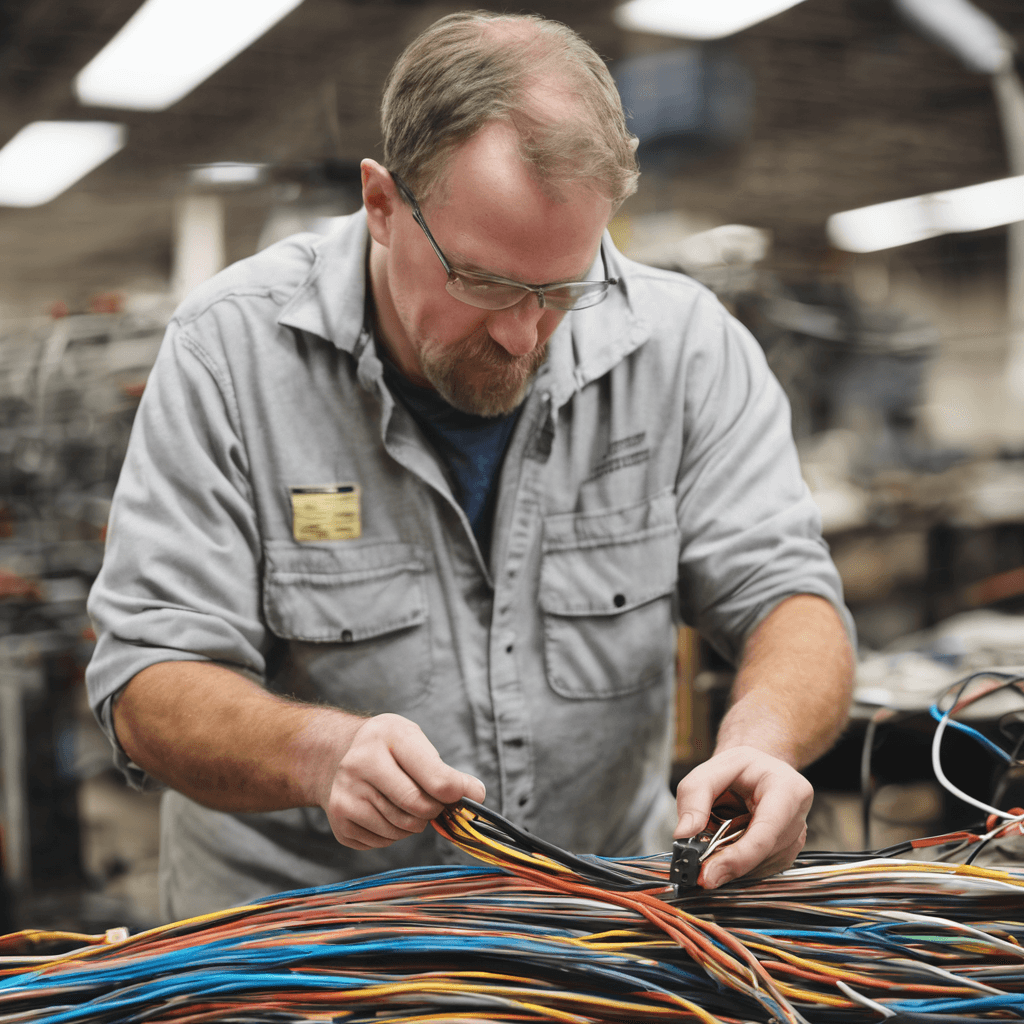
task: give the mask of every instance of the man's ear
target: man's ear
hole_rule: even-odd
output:
[[[396,188],[388,170],[372,159],[363,159],[360,165],[363,203],[367,213],[368,228],[372,238],[379,244],[385,247],[389,246],[392,217],[400,202]]]

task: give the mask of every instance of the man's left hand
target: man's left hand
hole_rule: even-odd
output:
[[[733,794],[745,803],[752,815],[745,834],[734,843],[711,855],[702,867],[698,883],[705,888],[712,889],[743,875],[765,876],[783,870],[790,865],[803,847],[806,836],[806,817],[813,799],[813,787],[797,770],[784,761],[749,746],[736,746],[721,751],[686,775],[677,787],[677,806],[679,821],[674,838],[693,837],[705,827],[713,806],[727,793]]]

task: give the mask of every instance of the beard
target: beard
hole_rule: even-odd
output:
[[[448,403],[463,412],[491,418],[508,414],[521,404],[538,370],[548,355],[546,342],[540,343],[530,352],[522,356],[511,355],[484,331],[478,335],[471,335],[454,345],[425,341],[419,351],[420,368],[425,378]]]

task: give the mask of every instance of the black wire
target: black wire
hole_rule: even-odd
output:
[[[963,862],[965,865],[969,865],[973,864],[977,857],[992,840],[993,838],[985,839],[978,843],[975,848]]]
[[[660,884],[658,880],[642,874],[615,870],[600,862],[572,854],[522,829],[498,813],[466,797],[460,802],[480,819],[475,825],[481,833],[506,844],[530,852],[539,852],[589,878],[597,878],[603,883],[620,889],[631,890],[649,889]],[[488,823],[494,828],[487,828]]]
[[[969,676],[960,683],[953,706],[959,702],[968,684],[978,678],[990,677],[1004,680],[1002,684],[977,699],[982,700],[996,693],[1024,682],[1024,676],[1017,674],[1000,672],[993,670],[985,670]],[[1004,770],[988,800],[993,807],[999,807],[999,802],[1002,798],[1002,783],[1007,769]],[[1017,763],[1017,759],[1024,741],[1024,732],[1017,741],[1011,754],[1010,768]],[[972,864],[990,840],[983,840],[963,863]],[[1000,718],[998,725],[1001,732],[1008,738],[1004,725],[1007,719],[1021,712],[1010,712]],[[986,824],[983,830],[988,830]]]
[[[878,723],[873,714],[867,725],[861,753],[860,779],[862,822],[862,840],[865,848],[870,847],[871,843],[870,830],[870,815],[873,792],[870,767],[874,744]]]
[[[873,715],[867,724],[861,754],[860,777],[862,841],[866,851],[871,848],[870,817],[874,794],[873,780],[871,774],[871,761],[873,753],[880,743],[877,739],[878,725],[905,721],[921,713],[913,711],[900,714],[894,710],[892,716],[884,723],[877,721]]]
[[[1024,711],[1016,710],[1004,714],[997,723],[997,727],[1002,735],[1014,744],[1013,755],[1015,759],[1024,742]],[[1009,728],[1012,724],[1022,727],[1018,735],[1016,730]]]

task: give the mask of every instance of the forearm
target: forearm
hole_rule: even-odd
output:
[[[206,662],[164,662],[143,670],[131,680],[114,706],[114,726],[119,740],[130,758],[152,776],[206,806],[225,811],[254,812],[324,804],[336,769],[365,719],[336,709],[305,705],[277,697],[229,669]]]
[[[738,746],[751,746],[774,756],[797,768],[805,767],[831,747],[847,721],[853,683],[854,657],[845,629],[835,609],[823,599],[808,595],[796,595],[779,604],[749,637],[732,691],[731,703],[718,732],[716,753]]]

